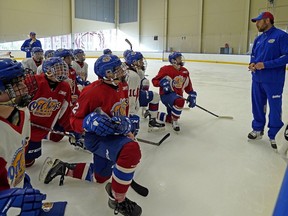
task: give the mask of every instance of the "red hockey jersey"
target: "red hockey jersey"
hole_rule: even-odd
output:
[[[104,83],[103,80],[98,80],[85,87],[81,93],[79,98],[75,106],[74,106],[70,120],[71,125],[74,131],[81,133],[83,130],[82,126],[83,120],[87,115],[93,112],[98,108],[99,108],[111,117],[114,116],[127,116],[128,110],[128,87],[127,83],[119,83],[118,87],[109,85]]]
[[[160,80],[165,77],[170,77],[173,81],[173,90],[174,90],[176,94],[183,96],[183,91],[185,90],[186,93],[193,91],[192,83],[190,78],[188,70],[184,67],[180,67],[180,70],[178,70],[172,65],[169,65],[161,67],[157,75],[152,80],[152,82],[155,87],[160,87],[159,93],[161,94],[159,95],[163,95],[164,93],[163,89],[160,86]]]
[[[68,119],[67,115],[69,116],[71,113],[71,106],[70,108],[71,100],[71,90],[69,84],[66,82],[60,82],[54,90],[51,89],[48,82],[43,73],[35,76],[37,81],[38,86],[38,90],[30,103],[29,102],[28,108],[31,114],[31,123],[32,123],[48,128],[52,128],[58,120],[61,126],[61,120],[66,121],[63,119]],[[48,133],[48,131],[32,126],[31,139],[33,141],[39,141],[43,139]]]

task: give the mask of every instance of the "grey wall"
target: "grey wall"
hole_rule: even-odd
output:
[[[27,38],[29,34],[29,32],[33,31],[37,33],[37,37],[43,37],[55,35],[60,35],[69,34],[71,31],[71,3],[70,5],[71,0],[0,0],[0,42],[5,42],[21,40]]]

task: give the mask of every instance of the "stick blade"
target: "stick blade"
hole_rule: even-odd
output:
[[[228,119],[232,119],[230,120],[234,119],[232,116],[220,116],[217,118]]]

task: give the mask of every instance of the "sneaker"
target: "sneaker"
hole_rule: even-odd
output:
[[[272,148],[273,148],[274,151],[277,151],[277,145],[275,139],[270,139],[270,143]]]
[[[180,127],[177,120],[172,120],[172,126],[174,130],[174,131],[179,132],[180,131]]]
[[[262,137],[264,134],[264,132],[262,131],[256,131],[255,130],[251,131],[248,135],[248,138],[252,140],[255,140],[262,139]]]
[[[112,194],[111,183],[107,183],[105,187],[106,190],[109,196],[108,204],[111,209],[114,209],[114,213],[116,216],[119,212],[120,213],[125,216],[140,216],[142,213],[142,208],[134,202],[130,200],[126,197],[124,201],[120,203],[117,202],[114,198]]]
[[[70,164],[62,161],[58,159],[53,159],[49,157],[47,157],[44,163],[40,172],[39,179],[40,181],[44,181],[45,184],[49,184],[54,178],[60,175],[60,181],[59,185],[62,186],[64,182],[64,177],[68,169],[74,169],[76,165],[74,164]]]

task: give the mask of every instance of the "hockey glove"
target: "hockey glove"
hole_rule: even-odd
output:
[[[113,134],[117,135],[121,134],[123,135],[127,135],[130,131],[131,133],[131,122],[129,118],[125,116],[115,116],[111,118],[111,120],[115,125],[114,131],[115,133]]]
[[[31,181],[29,176],[26,172],[25,175],[24,180],[23,189],[28,188],[33,188],[31,184]]]
[[[83,121],[83,127],[85,130],[86,131],[90,132],[94,132],[99,136],[105,136],[115,134],[115,124],[111,122],[110,118],[104,115],[93,112],[85,117]]]
[[[138,134],[140,126],[140,117],[137,115],[130,115],[129,118],[131,122],[131,131],[134,135],[135,136]]]
[[[165,77],[161,79],[159,85],[160,83],[160,85],[163,89],[164,93],[167,94],[171,92],[173,92],[173,85],[174,81],[169,77]]]
[[[194,108],[196,105],[196,101],[197,93],[195,91],[191,91],[189,94],[188,98],[187,99],[188,105],[190,108]]]
[[[39,190],[30,188],[24,188],[26,189],[18,188],[15,188],[6,190],[0,192],[0,215],[6,215],[6,214],[10,207],[21,208],[21,212],[20,215],[23,216],[37,216],[39,215],[42,208],[42,200],[46,200],[46,195],[41,193],[40,192]]]

